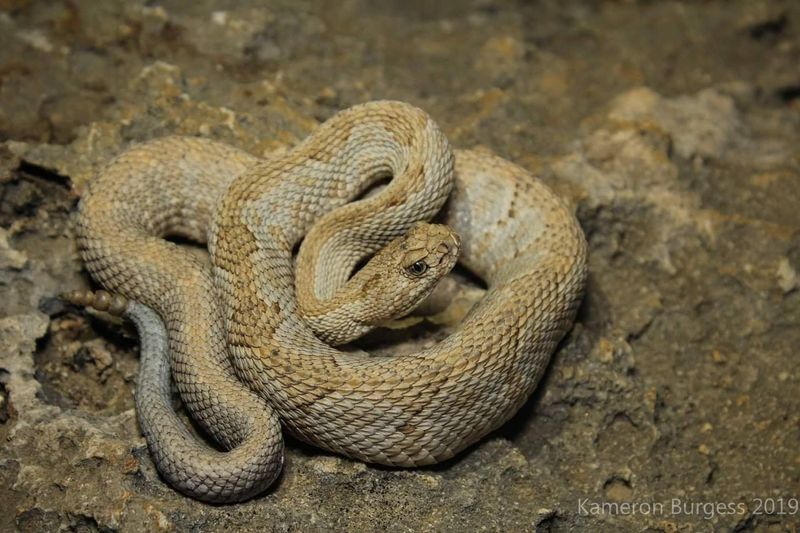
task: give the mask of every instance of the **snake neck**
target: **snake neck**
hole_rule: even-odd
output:
[[[328,202],[329,208],[308,231],[298,252],[295,275],[295,292],[300,313],[319,336],[330,340],[362,335],[371,329],[376,308],[382,305],[365,301],[363,285],[344,288],[357,266],[396,238],[406,234],[414,223],[432,218],[444,205],[452,188],[454,159],[451,146],[434,121],[423,111],[403,103],[381,102],[363,106],[355,113],[346,110],[324,124],[318,140],[315,134],[296,149],[305,154],[318,152],[323,144],[326,157],[319,157],[317,162],[326,164],[327,175],[342,176],[356,185],[347,192],[333,191]],[[392,180],[374,196],[360,198],[366,190],[387,177]],[[332,131],[339,132],[334,142],[329,139]],[[344,314],[354,314],[352,319],[342,320]],[[300,175],[288,176],[289,182]],[[350,328],[341,329],[346,321]]]
[[[405,316],[420,304],[455,265],[460,251],[460,237],[450,228],[440,224],[417,223],[406,234],[393,240],[381,250],[341,288],[329,299],[309,302],[313,305],[298,309],[301,318],[314,329],[318,337],[329,344],[336,345],[352,341],[384,322]]]

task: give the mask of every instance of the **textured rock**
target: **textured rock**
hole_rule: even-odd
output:
[[[632,530],[793,530],[799,514],[758,514],[757,498],[800,497],[798,347],[800,343],[800,110],[796,74],[800,6],[775,2],[424,2],[260,3],[96,2],[77,0],[68,3],[0,2],[0,158],[0,508],[0,530],[446,530]],[[135,421],[132,396],[138,364],[135,337],[126,326],[68,308],[53,298],[62,290],[90,286],[76,254],[71,212],[94,171],[127,144],[171,133],[212,137],[262,156],[289,147],[335,110],[375,98],[401,98],[428,109],[458,146],[482,145],[533,169],[575,207],[590,242],[590,283],[576,326],[565,340],[540,388],[511,422],[460,457],[436,467],[410,470],[379,469],[290,441],[283,478],[267,494],[238,506],[213,507],[181,497],[158,479]],[[440,339],[483,293],[471,277],[459,272],[438,290],[421,317],[368,337],[362,346],[384,353],[401,353]],[[640,504],[637,512],[592,511],[591,504]],[[709,513],[708,503],[733,504]]]

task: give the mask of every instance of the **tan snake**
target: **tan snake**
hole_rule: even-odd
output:
[[[586,242],[572,213],[547,187],[522,168],[483,151],[454,151],[429,115],[407,104],[383,101],[360,105],[334,115],[289,153],[262,160],[223,144],[198,138],[170,137],[135,146],[111,161],[95,179],[80,202],[79,247],[88,270],[103,286],[128,300],[101,298],[97,308],[122,310],[136,322],[142,342],[142,361],[136,396],[140,423],[159,472],[178,490],[204,501],[225,502],[247,499],[268,487],[281,471],[283,454],[281,424],[305,442],[367,462],[401,466],[425,465],[448,459],[510,419],[534,389],[555,347],[572,324],[585,282]],[[485,281],[489,290],[453,334],[427,350],[399,357],[374,357],[338,350],[319,338],[342,343],[373,327],[386,306],[401,314],[409,310],[409,293],[421,298],[451,266],[460,247],[460,263]],[[218,451],[192,437],[170,405],[170,373],[190,414],[222,448]],[[181,235],[208,244],[213,266],[163,237]],[[358,198],[377,181],[393,177],[379,193]],[[461,238],[461,242],[442,226],[415,223],[436,216]],[[375,253],[377,257],[350,278],[356,266]],[[296,283],[292,253],[300,241]]]

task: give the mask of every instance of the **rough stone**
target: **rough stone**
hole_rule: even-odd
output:
[[[800,92],[796,75],[800,5],[784,2],[461,1],[457,2],[213,2],[37,2],[0,0],[0,246],[0,509],[0,530],[417,531],[559,531],[772,531],[797,529],[798,514],[759,513],[757,499],[800,497],[800,375],[795,368],[800,336]],[[228,142],[262,157],[289,148],[337,110],[378,97],[404,99],[430,111],[456,146],[484,146],[537,172],[575,209],[590,242],[590,274],[585,303],[538,390],[510,423],[443,466],[406,470],[379,468],[320,451],[289,439],[285,471],[274,489],[246,503],[211,507],[186,498],[165,485],[154,468],[137,425],[132,397],[138,364],[136,338],[127,327],[54,302],[60,291],[91,286],[76,254],[73,215],[78,198],[98,168],[129,144],[168,134],[197,135]],[[362,348],[399,355],[439,340],[484,293],[470,276],[458,271],[405,329],[382,330],[362,341]],[[593,513],[591,504],[636,504],[638,512],[612,507]]]

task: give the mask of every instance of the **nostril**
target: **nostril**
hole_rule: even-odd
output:
[[[460,246],[460,239],[457,235],[453,235],[449,238],[451,239],[451,244],[449,248],[451,252],[456,253]]]

